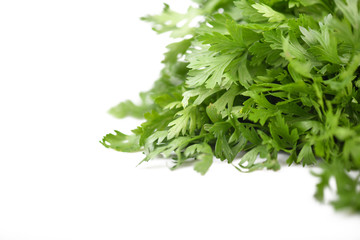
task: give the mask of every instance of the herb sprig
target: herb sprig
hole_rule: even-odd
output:
[[[324,190],[329,186],[330,178],[335,178],[338,198],[331,203],[338,209],[346,208],[360,213],[360,41],[360,0],[194,0],[198,7],[190,7],[185,15],[175,12],[166,3],[162,14],[143,17],[145,21],[151,22],[155,31],[159,33],[169,32],[176,41],[169,45],[163,61],[164,68],[151,91],[140,93],[142,104],[136,105],[130,101],[123,102],[109,111],[118,118],[127,116],[144,117],[145,121],[129,136],[117,131],[104,137],[101,143],[106,147],[125,152],[143,151],[146,156],[142,161],[148,161],[160,155],[174,160],[174,169],[180,166],[186,161],[193,161],[195,170],[202,174],[206,173],[215,157],[231,164],[241,150],[247,152],[235,166],[241,171],[248,172],[265,168],[275,170],[281,168],[276,156],[281,152],[288,153],[287,164],[320,165],[323,171],[316,175],[320,179],[315,196],[320,200],[324,200]],[[357,176],[353,177],[348,171],[356,172]],[[197,24],[193,25],[196,19],[203,19]],[[258,156],[266,160],[256,162]]]

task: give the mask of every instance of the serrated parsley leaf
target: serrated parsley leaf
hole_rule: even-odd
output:
[[[141,149],[139,143],[139,137],[135,135],[126,135],[118,131],[115,131],[116,134],[107,134],[103,139],[101,142],[105,147],[114,149],[115,150],[123,152],[136,152],[140,150]]]
[[[273,9],[265,4],[258,3],[254,3],[256,4],[250,5],[265,17],[269,19],[267,20],[270,22],[280,22],[284,20],[285,20],[285,16],[282,14],[273,10]]]

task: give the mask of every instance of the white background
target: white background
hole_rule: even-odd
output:
[[[160,63],[168,38],[154,34],[149,25],[140,21],[139,17],[149,13],[158,13],[162,7],[162,0],[125,1],[97,0],[44,0],[4,1],[0,2],[0,194],[0,240],[30,240],[160,239],[360,239],[360,216],[337,213],[328,205],[317,203],[313,197],[317,180],[310,175],[309,169],[296,166],[290,168],[284,167],[278,172],[263,171],[250,174],[241,174],[230,165],[217,161],[204,178],[189,167],[170,172],[164,159],[136,166],[143,157],[141,153],[131,154],[120,153],[104,148],[99,142],[103,135],[116,129],[128,132],[140,122],[131,119],[117,120],[106,114],[109,108],[125,99],[136,99],[139,91],[147,90],[158,76],[161,67]],[[184,10],[188,1],[167,1],[177,9]]]

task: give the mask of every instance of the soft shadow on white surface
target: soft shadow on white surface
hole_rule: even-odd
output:
[[[159,73],[166,37],[155,35],[148,25],[139,21],[139,17],[145,14],[159,12],[163,1],[117,1],[113,0],[97,1],[70,0],[60,1],[2,1],[0,5],[0,52],[1,80],[0,97],[1,115],[0,134],[0,240],[41,240],[156,239],[160,240],[207,239],[341,239],[354,240],[360,238],[360,216],[337,213],[329,206],[318,203],[313,197],[316,181],[310,174],[308,169],[300,167],[282,168],[279,172],[263,171],[246,174],[239,173],[234,167],[217,160],[205,176],[201,176],[190,167],[184,167],[174,171],[169,171],[163,158],[136,167],[143,157],[142,153],[126,154],[105,149],[99,142],[103,135],[117,129],[128,133],[138,124],[131,119],[116,120],[106,114],[106,110],[127,98],[136,99],[138,92],[148,89]],[[180,7],[186,8],[183,2],[172,0]]]

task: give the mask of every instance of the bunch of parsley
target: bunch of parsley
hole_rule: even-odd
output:
[[[145,121],[130,136],[117,131],[104,137],[102,144],[107,147],[126,152],[143,151],[146,156],[142,161],[148,161],[160,155],[174,159],[174,168],[181,166],[184,162],[193,161],[195,170],[205,175],[215,157],[233,164],[241,171],[247,172],[265,168],[276,170],[280,168],[277,156],[279,152],[288,153],[287,164],[322,165],[322,172],[317,175],[320,179],[315,196],[321,201],[324,197],[324,189],[328,188],[331,177],[336,179],[337,199],[332,202],[336,209],[345,208],[360,212],[360,68],[360,0],[194,0],[196,7],[189,7],[185,15],[175,12],[166,4],[161,15],[143,17],[143,20],[151,22],[155,31],[159,33],[169,32],[176,41],[169,45],[163,61],[164,69],[151,90],[140,94],[142,102],[139,106],[129,101],[123,102],[109,111],[115,116],[121,118],[127,116],[144,117]],[[233,161],[241,151],[247,152],[236,165]],[[264,161],[256,160],[259,155]]]

